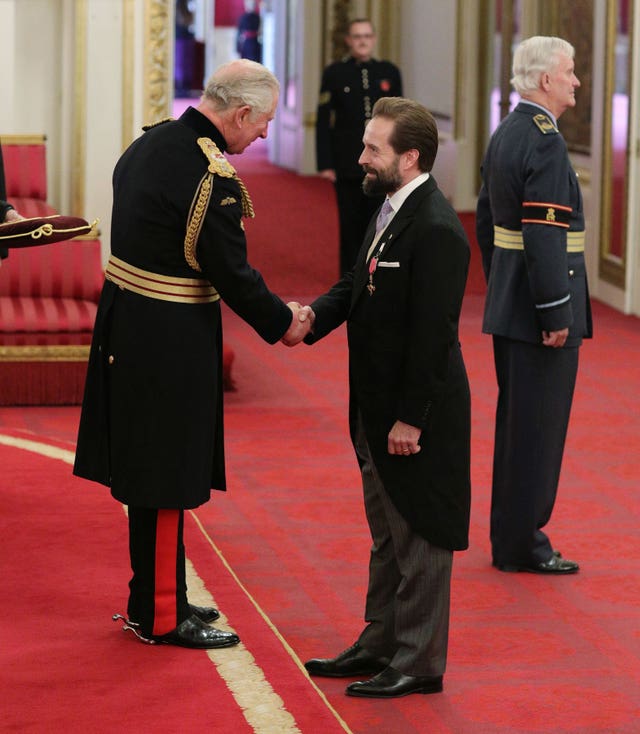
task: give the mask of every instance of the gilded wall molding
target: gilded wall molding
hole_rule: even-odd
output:
[[[0,345],[0,362],[74,362],[78,361],[85,362],[89,359],[90,345],[46,345],[16,346]]]
[[[173,40],[173,32],[171,27],[172,11],[172,6],[169,0],[146,0],[145,5],[144,86],[145,101],[144,120],[146,124],[156,122],[170,115],[172,71],[169,66],[172,58],[171,47]]]
[[[602,279],[624,290],[626,279],[628,200],[629,157],[629,140],[630,126],[627,118],[627,137],[622,184],[618,183],[618,189],[614,197],[614,177],[621,172],[614,171],[613,111],[614,95],[616,91],[616,56],[618,44],[617,36],[619,3],[615,0],[611,0],[607,3],[605,60],[605,73],[602,148],[602,184],[600,206],[601,215],[600,226],[599,274]],[[633,49],[633,9],[630,5],[628,49]],[[630,80],[626,89],[632,89],[631,74],[631,52],[625,72]],[[612,234],[616,230],[620,235],[620,242],[612,242]]]

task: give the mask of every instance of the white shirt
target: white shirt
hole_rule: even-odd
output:
[[[375,236],[367,254],[367,261],[369,260],[375,248],[383,233],[389,225],[395,215],[412,192],[429,179],[430,175],[427,171],[420,174],[402,187],[391,196],[387,198],[392,210],[389,216],[384,230],[382,230]]]

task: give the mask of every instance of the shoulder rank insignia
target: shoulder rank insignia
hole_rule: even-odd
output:
[[[318,104],[321,106],[329,103],[331,99],[331,93],[330,91],[326,91],[321,93],[320,92]]]
[[[197,141],[201,149],[207,157],[209,161],[209,172],[228,178],[234,177],[236,171],[221,152],[217,146],[210,138],[200,137]]]
[[[554,134],[559,132],[557,128],[549,116],[543,113],[539,113],[533,117],[533,121],[542,133],[543,134]]]
[[[142,130],[145,132],[155,127],[160,125],[175,120],[171,117],[167,117],[152,123],[147,124],[142,127]]]
[[[184,252],[187,263],[195,270],[200,272],[201,268],[196,258],[196,246],[203,225],[204,219],[211,197],[215,174],[224,178],[233,178],[240,188],[242,199],[242,214],[246,217],[254,217],[254,209],[246,187],[237,175],[235,170],[212,140],[206,137],[201,137],[196,140],[200,148],[207,158],[209,162],[207,171],[200,181],[191,204],[184,243]],[[237,202],[234,197],[228,196],[219,203],[223,206]]]

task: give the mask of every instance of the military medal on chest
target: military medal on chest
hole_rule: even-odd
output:
[[[366,286],[370,296],[375,292],[376,288],[373,282],[373,278],[378,266],[378,264],[382,251],[385,246],[391,239],[393,235],[391,233],[386,241],[381,242],[377,249],[370,259],[368,265],[368,270],[369,276],[367,286]]]
[[[367,285],[367,289],[369,293],[371,297],[376,289],[373,283],[373,276],[377,268],[379,252],[375,254],[369,261],[369,281]]]

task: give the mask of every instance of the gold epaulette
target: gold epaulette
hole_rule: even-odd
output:
[[[533,117],[533,121],[542,133],[543,134],[548,134],[559,133],[558,129],[553,122],[551,118],[547,115],[543,113],[539,113]]]
[[[149,123],[143,126],[142,129],[145,132],[155,127],[160,125],[175,120],[171,117],[167,117],[152,123]]]
[[[254,217],[255,215],[252,203],[246,187],[237,174],[235,170],[216,145],[210,138],[202,137],[197,140],[198,145],[209,161],[207,172],[201,179],[191,204],[184,243],[185,259],[190,266],[197,271],[202,271],[195,254],[197,243],[204,221],[204,217],[210,201],[213,188],[213,182],[215,174],[224,178],[233,178],[239,185],[242,197],[242,212],[245,217]]]

